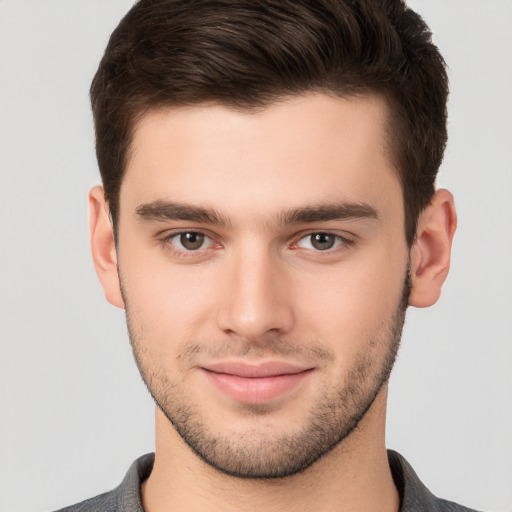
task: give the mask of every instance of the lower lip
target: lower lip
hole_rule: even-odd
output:
[[[262,403],[270,401],[279,397],[295,388],[310,374],[312,370],[308,370],[298,373],[256,378],[248,378],[230,374],[220,373],[204,370],[204,372],[213,384],[221,391],[236,401],[248,403]]]

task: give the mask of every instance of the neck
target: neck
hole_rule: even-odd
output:
[[[384,440],[385,411],[387,390],[383,389],[356,430],[334,449],[301,473],[286,478],[263,480],[243,479],[227,476],[203,462],[184,442],[161,411],[156,409],[156,448],[154,469],[141,490],[145,512],[165,512],[177,510],[219,512],[293,511],[360,512],[397,512],[399,508],[399,497],[390,472]]]

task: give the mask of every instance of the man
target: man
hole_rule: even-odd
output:
[[[91,88],[98,160],[104,186],[90,192],[91,244],[96,269],[108,302],[125,309],[132,347],[140,372],[156,403],[156,453],[137,460],[118,489],[65,510],[333,510],[469,510],[433,497],[400,454],[385,451],[384,439],[387,384],[397,351],[407,306],[428,307],[436,302],[447,274],[456,219],[451,193],[434,188],[446,141],[447,80],[443,61],[423,20],[399,1],[213,1],[143,0],[135,5],[114,31]]]

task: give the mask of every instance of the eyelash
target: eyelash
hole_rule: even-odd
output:
[[[205,240],[209,240],[212,246],[219,245],[212,237],[201,231],[197,230],[181,230],[183,231],[174,232],[163,237],[160,241],[160,243],[165,249],[182,258],[192,257],[196,257],[204,251],[209,249],[211,247],[203,248],[199,248],[196,250],[179,249],[173,246],[172,240],[177,238],[185,234],[192,234],[204,236]]]
[[[167,250],[182,258],[196,257],[212,247],[221,246],[213,238],[204,232],[197,230],[183,230],[166,235],[160,240],[160,244]],[[316,249],[303,249],[318,254],[332,254],[341,250],[345,247],[349,247],[355,244],[354,240],[329,231],[311,231],[306,233],[302,233],[290,246],[293,250],[301,249],[298,245],[300,242],[314,235],[323,235],[335,238],[335,246],[324,250]],[[180,249],[173,247],[172,240],[185,234],[191,234],[204,236],[206,240],[210,240],[210,246],[205,248],[201,247],[195,250]]]
[[[331,254],[337,250],[341,250],[340,247],[353,245],[354,241],[346,237],[342,236],[338,234],[327,231],[312,231],[302,236],[294,243],[294,247],[298,246],[299,243],[304,240],[311,239],[315,235],[322,235],[326,237],[333,237],[335,246],[327,248],[323,250],[317,249],[306,249],[319,254],[323,253],[327,254]]]

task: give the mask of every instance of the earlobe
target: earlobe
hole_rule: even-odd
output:
[[[412,287],[409,300],[409,304],[416,307],[427,307],[436,303],[439,298],[442,286],[448,274],[450,263],[451,248],[457,222],[456,213],[452,194],[446,190],[440,189],[435,193],[429,206],[419,216],[416,240],[411,249],[411,277]]]
[[[96,272],[104,291],[106,299],[115,306],[120,308],[124,308],[124,302],[122,296],[117,268],[117,256],[112,223],[110,218],[108,204],[105,200],[104,195],[104,189],[100,186],[96,186],[89,192],[89,219],[90,239],[92,255]]]

